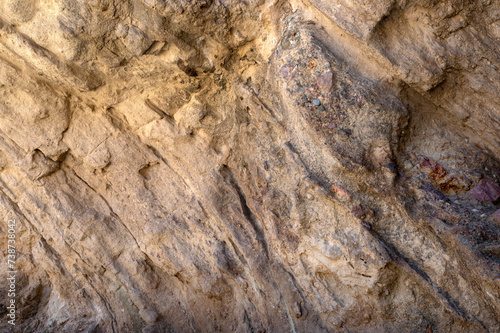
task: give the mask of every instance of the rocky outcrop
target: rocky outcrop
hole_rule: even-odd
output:
[[[500,76],[500,2],[488,0],[464,1],[232,0],[96,0],[90,1],[4,0],[0,14],[0,196],[2,277],[16,268],[15,297],[9,296],[9,283],[0,284],[1,331],[20,332],[402,332],[496,332],[500,324],[500,224],[499,211],[500,185]],[[15,220],[15,266],[8,267],[9,243],[9,221]],[[16,302],[16,326],[7,323],[11,298]]]

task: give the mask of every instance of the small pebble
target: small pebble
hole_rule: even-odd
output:
[[[320,105],[320,101],[318,99],[314,99],[313,102],[314,105],[319,106]]]
[[[405,161],[404,166],[405,169],[408,170],[412,169],[413,165],[414,166],[411,162],[412,161],[407,161],[409,160]]]

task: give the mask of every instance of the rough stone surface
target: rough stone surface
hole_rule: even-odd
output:
[[[354,0],[198,0],[5,0],[0,3],[0,248],[2,255],[0,294],[0,332],[497,332],[500,325],[500,223],[498,202],[500,169],[500,1],[483,0],[398,0],[376,1]],[[8,223],[16,220],[16,327],[8,323]]]
[[[482,179],[469,193],[470,196],[475,199],[482,202],[496,202],[500,197],[500,185],[493,181],[488,179]]]

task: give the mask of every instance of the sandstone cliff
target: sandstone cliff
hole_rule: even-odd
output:
[[[500,1],[496,0],[80,0],[1,0],[0,9],[0,248],[2,252],[1,277],[8,276],[9,220],[15,220],[16,326],[8,324],[9,282],[0,283],[1,332],[499,332],[500,322],[500,71]]]

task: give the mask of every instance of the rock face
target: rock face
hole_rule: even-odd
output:
[[[15,220],[15,296],[11,298],[6,278],[0,285],[1,332],[497,332],[500,326],[500,185],[500,2],[493,0],[392,0],[376,1],[354,0],[119,0],[3,0],[0,5],[0,240],[2,277],[8,277],[9,220]],[[16,303],[16,326],[8,324],[10,299]]]

